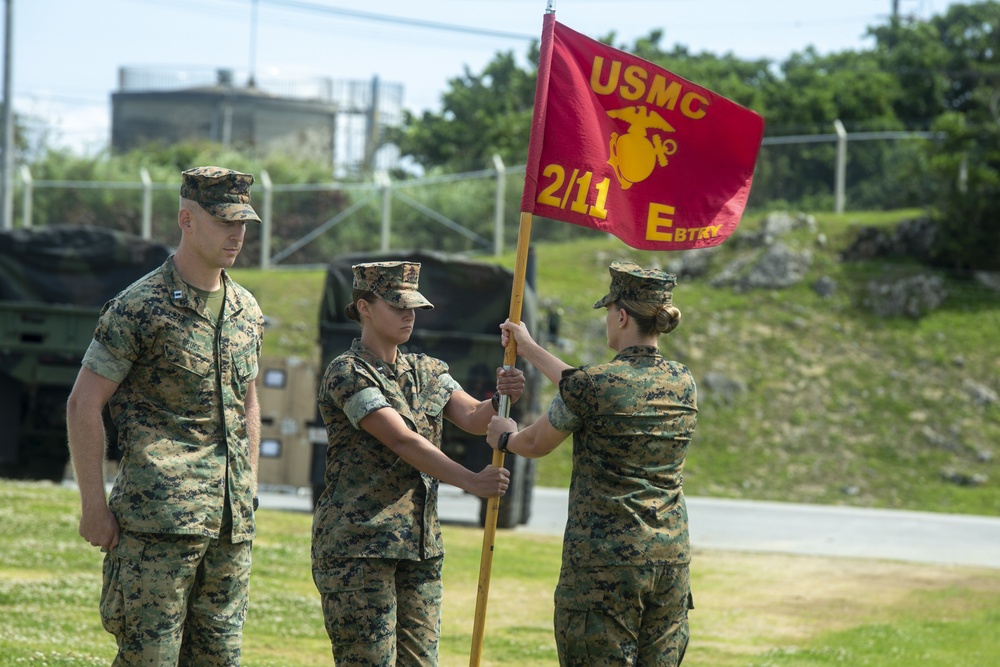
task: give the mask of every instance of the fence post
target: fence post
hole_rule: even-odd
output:
[[[22,227],[31,229],[32,223],[33,183],[33,179],[28,165],[22,165],[19,170],[23,186],[23,198],[22,211],[23,218]]]
[[[380,187],[382,195],[381,243],[380,248],[382,252],[387,252],[390,248],[391,216],[391,182],[387,173],[383,171],[376,172],[376,181]]]
[[[152,208],[152,180],[148,171],[144,166],[140,171],[140,176],[143,189],[142,197],[141,238],[148,240],[152,238],[152,226],[151,222]]]
[[[500,154],[493,154],[492,158],[496,172],[496,184],[494,220],[494,256],[498,257],[502,254],[503,248],[505,189],[505,167]]]
[[[263,191],[263,196],[260,233],[261,242],[260,249],[260,269],[268,269],[270,265],[272,225],[273,184],[267,170],[261,171],[261,183]]]
[[[13,0],[7,0],[5,3],[4,38],[3,87],[2,138],[2,162],[0,166],[0,196],[2,208],[2,229],[13,229],[13,173],[15,162],[15,126],[12,89],[13,17]]]
[[[834,126],[837,136],[836,170],[835,175],[835,212],[839,214],[844,212],[845,200],[846,165],[847,151],[847,134],[843,124],[839,119],[835,119]]]

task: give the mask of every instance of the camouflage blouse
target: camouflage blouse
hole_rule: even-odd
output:
[[[93,338],[129,370],[123,378],[114,377],[101,367],[90,370],[121,383],[109,404],[123,458],[108,502],[123,531],[219,536],[227,488],[233,516],[232,541],[239,542],[253,539],[255,531],[252,506],[253,484],[244,398],[257,373],[262,341],[263,316],[253,296],[223,273],[225,301],[219,323],[214,322],[205,300],[183,283],[169,258],[160,268],[143,277],[105,305]]]
[[[404,462],[389,448],[357,425],[369,413],[389,406],[401,415],[408,427],[440,448],[445,407],[453,392],[461,389],[444,362],[423,354],[398,354],[394,366],[381,360],[356,338],[350,350],[335,358],[325,371],[318,399],[328,438],[324,492],[318,501],[313,524],[312,559],[368,557],[419,560],[444,554],[438,515],[438,481]]]
[[[611,362],[563,371],[558,394],[549,407],[549,420],[556,429],[573,433],[573,468],[569,498],[569,514],[564,538],[563,567],[615,565],[681,564],[691,561],[687,512],[682,490],[682,474],[687,448],[697,421],[696,385],[686,366],[663,358],[656,347],[636,346],[620,351]]]

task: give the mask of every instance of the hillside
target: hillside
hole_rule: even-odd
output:
[[[685,474],[685,490],[692,495],[854,505],[994,515],[1000,513],[1000,470],[996,461],[1000,442],[1000,359],[996,354],[1000,324],[1000,295],[975,282],[896,259],[844,262],[839,258],[863,225],[889,228],[916,211],[891,214],[818,216],[780,236],[781,246],[800,259],[797,279],[788,287],[758,288],[750,278],[772,270],[761,246],[746,242],[762,236],[762,219],[746,219],[728,243],[693,257],[636,251],[605,235],[592,234],[586,240],[535,247],[539,300],[561,314],[558,354],[573,364],[607,359],[602,315],[590,307],[607,290],[609,262],[628,258],[642,265],[658,265],[681,274],[674,298],[684,317],[679,328],[660,342],[664,353],[689,365],[699,383],[700,418]],[[316,357],[316,323],[323,271],[289,269],[269,271],[235,270],[234,277],[253,290],[272,323],[266,335],[265,354]],[[911,278],[928,289],[910,299],[936,306],[921,317],[875,315],[880,296],[902,280]],[[570,447],[563,446],[539,464],[539,484],[567,485]],[[498,261],[513,266],[510,253]]]

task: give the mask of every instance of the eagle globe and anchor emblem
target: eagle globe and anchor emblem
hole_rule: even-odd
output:
[[[677,151],[677,143],[671,139],[663,140],[659,134],[653,134],[651,138],[647,137],[647,130],[653,129],[668,132],[675,132],[674,128],[655,111],[651,112],[644,106],[635,106],[607,111],[608,116],[628,123],[629,127],[626,133],[620,134],[613,132],[609,144],[610,156],[608,163],[614,170],[622,189],[626,190],[649,177],[656,165],[667,167],[668,157]]]

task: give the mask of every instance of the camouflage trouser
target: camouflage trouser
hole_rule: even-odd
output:
[[[237,667],[240,663],[242,633],[248,602],[251,561],[251,542],[233,544],[228,541],[196,536],[123,533],[115,550],[106,554],[103,567],[104,577],[100,606],[104,628],[116,637],[119,651],[113,667],[163,667],[179,665],[187,667]]]
[[[660,566],[612,566],[588,568],[563,568],[555,593],[555,633],[560,663],[563,667],[602,666],[676,667],[681,664],[689,640],[688,609],[693,608],[688,565]]]
[[[331,640],[335,664],[340,667],[354,666],[363,667],[433,667],[437,665],[441,617],[443,556],[422,561],[366,558],[350,559],[330,559],[314,563],[313,577],[321,596],[326,629]]]

